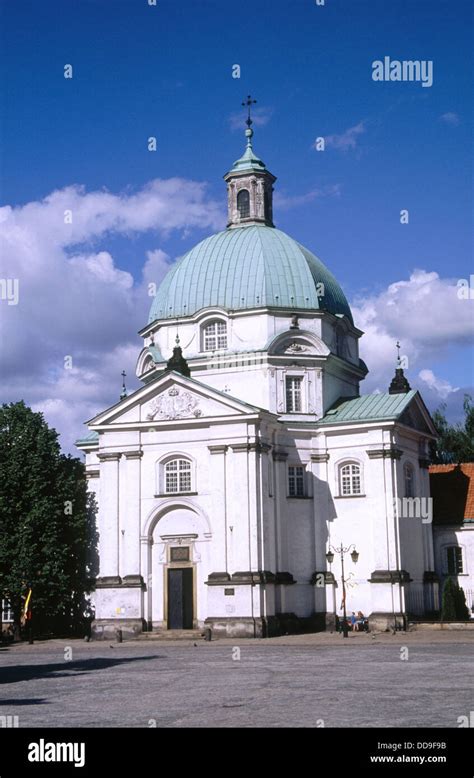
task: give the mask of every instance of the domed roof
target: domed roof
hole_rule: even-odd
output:
[[[352,315],[346,298],[336,279],[317,257],[291,237],[276,228],[263,225],[251,225],[243,227],[228,229],[206,238],[188,252],[171,268],[159,288],[150,310],[149,322],[159,319],[191,315],[204,308],[219,307],[229,310],[238,310],[268,307],[290,308],[312,310],[325,310],[335,314],[345,315],[352,322]]]

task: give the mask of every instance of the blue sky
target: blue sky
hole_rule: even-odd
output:
[[[162,267],[222,225],[226,198],[222,177],[244,148],[243,131],[235,127],[242,100],[250,91],[257,99],[254,148],[278,179],[275,223],[316,253],[334,273],[358,312],[361,329],[373,322],[365,355],[374,378],[364,391],[384,388],[383,381],[390,378],[388,347],[398,337],[407,344],[413,383],[424,390],[432,407],[444,398],[457,414],[464,390],[473,385],[471,338],[474,300],[455,300],[452,285],[472,272],[472,4],[471,0],[328,0],[320,7],[312,0],[242,0],[238,3],[215,0],[157,0],[156,8],[144,0],[23,1],[2,3],[2,79],[1,204],[12,206],[26,231],[41,232],[52,213],[28,208],[29,203],[49,204],[48,195],[75,185],[83,187],[78,198],[90,211],[89,193],[106,191],[123,200],[145,190],[151,181],[173,179],[205,183],[199,202],[205,218],[169,224],[150,221],[138,227],[83,228],[76,243],[55,241],[52,256],[61,244],[64,258],[111,255],[113,266],[107,270],[120,289],[128,283],[120,271],[130,274],[138,290],[148,252],[163,252]],[[433,61],[434,86],[425,89],[420,83],[373,82],[372,61],[384,58]],[[79,336],[81,354],[89,353],[88,381],[120,343],[137,354],[140,344],[134,333],[146,320],[146,305],[131,305],[129,338],[118,332],[115,347],[113,316],[105,316],[107,352],[91,357],[92,346]],[[74,345],[55,342],[52,323],[36,378],[44,390],[25,398],[38,405],[60,400],[51,389],[60,354],[74,352]],[[54,280],[48,278],[48,264],[39,260],[35,304],[39,306],[37,336],[41,334],[41,299],[56,284],[61,265],[50,265]],[[10,378],[2,390],[4,400],[16,400],[23,374],[12,355],[6,355]],[[12,317],[15,332],[29,332],[26,322],[30,315],[26,299]],[[395,302],[403,326],[397,327],[392,313],[384,322],[384,309]],[[58,427],[68,425],[53,402],[51,417]],[[100,376],[110,382],[123,353]],[[324,153],[313,149],[318,135],[329,139]],[[157,136],[157,153],[147,151],[147,137]],[[409,209],[409,225],[400,225],[400,209]],[[73,79],[63,78],[64,64],[73,64]],[[106,304],[120,317],[117,300],[108,297]],[[234,63],[241,65],[241,79],[231,78]],[[11,276],[14,255],[3,257]],[[212,219],[205,217],[208,201],[216,212]],[[90,403],[109,400],[106,390]],[[42,235],[41,251],[47,254],[47,240]],[[405,285],[390,292],[391,284]],[[64,329],[74,333],[71,321]]]

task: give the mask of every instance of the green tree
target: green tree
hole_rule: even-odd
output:
[[[459,585],[453,578],[448,577],[445,581],[443,589],[441,618],[443,621],[468,620],[470,616],[469,610],[466,604],[465,594],[463,589]]]
[[[19,625],[23,598],[30,585],[32,589],[32,607],[35,629],[53,631],[69,629],[81,621],[86,605],[85,594],[90,590],[97,564],[97,534],[95,528],[95,506],[87,490],[83,463],[72,457],[61,454],[56,431],[48,427],[41,413],[35,413],[21,401],[0,407],[0,592],[10,600],[13,607],[15,624]]]
[[[465,395],[463,404],[464,414],[464,422],[450,425],[445,416],[446,404],[442,404],[433,414],[433,421],[438,433],[438,440],[432,445],[431,458],[434,463],[448,464],[453,463],[474,462],[474,407],[471,395]]]
[[[467,606],[466,601],[465,593],[462,587],[457,583],[455,593],[455,604],[456,618],[459,620],[466,620],[470,619],[470,613]]]
[[[448,577],[445,581],[443,589],[442,597],[441,620],[444,621],[456,621],[456,597],[455,584],[452,578]]]

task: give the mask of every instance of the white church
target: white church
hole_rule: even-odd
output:
[[[228,228],[202,241],[171,266],[153,301],[135,371],[143,386],[87,422],[89,433],[76,444],[85,453],[88,482],[97,497],[100,568],[94,595],[93,637],[110,637],[119,627],[126,638],[147,631],[210,628],[215,636],[266,637],[294,631],[332,628],[343,607],[341,548],[343,552],[346,612],[362,611],[374,629],[403,624],[408,614],[425,615],[438,608],[438,580],[435,572],[431,523],[421,516],[404,515],[402,498],[429,497],[428,446],[436,431],[419,393],[411,389],[399,365],[388,392],[369,395],[359,393],[367,368],[359,356],[360,330],[355,326],[347,300],[335,277],[313,253],[273,225],[272,193],[276,179],[254,152],[250,117],[245,152],[225,176],[228,198]]]

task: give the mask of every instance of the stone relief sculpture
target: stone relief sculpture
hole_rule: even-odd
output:
[[[198,402],[197,398],[188,392],[182,390],[177,387],[171,387],[168,391],[151,402],[150,406],[150,410],[147,416],[147,420],[164,419],[170,420],[182,418],[189,418],[193,416],[197,418],[202,415],[202,411],[198,407]]]

